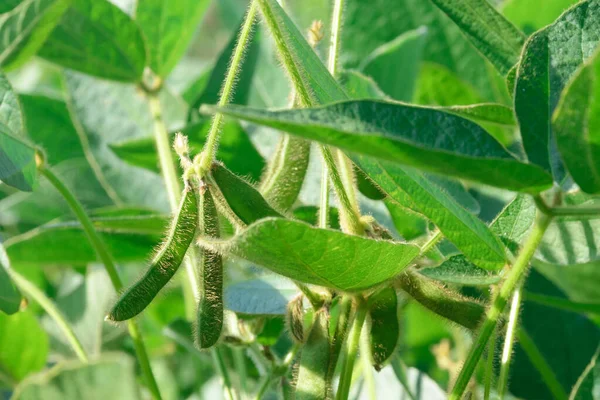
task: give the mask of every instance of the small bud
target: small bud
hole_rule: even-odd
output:
[[[188,155],[189,151],[189,146],[188,137],[184,135],[180,132],[176,133],[175,138],[173,144],[173,148],[180,158],[185,157]]]
[[[323,30],[323,25],[322,21],[318,20],[314,20],[312,24],[308,31],[308,41],[311,46],[313,48],[317,46],[319,42],[323,39],[324,35]]]
[[[300,294],[293,299],[288,303],[286,317],[286,321],[289,330],[293,339],[299,343],[303,343],[305,339],[304,328],[304,317],[303,300],[303,296],[304,295]]]

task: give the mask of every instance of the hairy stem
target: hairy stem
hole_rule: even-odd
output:
[[[501,361],[500,373],[498,383],[497,391],[500,398],[502,399],[506,393],[508,384],[508,378],[514,342],[515,340],[521,302],[521,289],[517,289],[513,295],[512,300],[507,327]]]
[[[123,290],[123,285],[118,273],[115,263],[103,240],[98,234],[92,222],[79,201],[60,179],[49,169],[43,165],[38,165],[38,171],[52,184],[65,200],[80,222],[87,236],[90,243],[105,267],[113,286],[117,292]],[[139,364],[149,389],[154,399],[161,399],[160,392],[152,371],[147,353],[138,326],[134,320],[128,320],[128,330],[133,340]]]
[[[224,351],[218,347],[211,347],[211,355],[213,359],[213,363],[221,377],[224,389],[224,393],[226,400],[236,400],[232,387],[232,383],[230,378],[222,351]]]
[[[356,311],[349,335],[348,334],[347,343],[346,356],[342,370],[338,387],[338,391],[336,395],[336,400],[347,400],[348,398],[352,382],[353,371],[363,325],[367,314],[367,303],[360,297],[356,299],[358,301]]]
[[[341,44],[341,40],[342,20],[345,2],[344,0],[334,0],[333,13],[332,12],[331,33],[327,67],[332,76],[336,77],[338,70],[338,61]]]
[[[8,272],[13,280],[21,291],[39,304],[44,310],[56,323],[59,328],[63,333],[80,361],[86,363],[88,362],[88,358],[87,354],[68,321],[62,313],[50,299],[38,288],[21,275],[12,269],[9,269]]]
[[[509,299],[527,271],[531,259],[542,240],[543,236],[551,222],[552,217],[542,213],[538,213],[538,218],[529,237],[525,243],[516,260],[513,266],[508,272],[505,280],[493,299],[492,305],[487,312],[485,320],[466,360],[462,368],[449,398],[451,400],[457,400],[461,398],[466,388],[498,321],[502,314]]]
[[[222,107],[230,103],[233,97],[237,78],[241,69],[243,63],[245,50],[251,39],[254,22],[258,9],[258,5],[256,0],[252,0],[246,15],[245,20],[238,37],[237,41],[223,85],[219,101],[217,106]],[[213,118],[212,124],[208,133],[207,138],[200,161],[199,168],[202,176],[208,171],[214,161],[218,146],[219,136],[224,116],[220,113],[216,113]]]
[[[491,388],[493,383],[494,377],[494,365],[496,345],[497,337],[497,333],[498,329],[496,329],[493,334],[488,344],[488,347],[486,361],[484,389],[484,400],[489,400],[491,395]]]

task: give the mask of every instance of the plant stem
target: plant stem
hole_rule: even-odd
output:
[[[309,301],[314,309],[315,311],[322,307],[324,300],[322,297],[310,289],[307,285],[303,283],[298,281],[294,281],[295,284],[303,294]]]
[[[217,106],[222,107],[230,103],[233,97],[236,81],[244,59],[244,53],[247,46],[251,39],[254,22],[258,8],[257,0],[252,0],[246,15],[244,23],[239,34],[222,89],[219,101]],[[215,113],[201,157],[199,165],[201,176],[209,169],[214,161],[218,145],[219,136],[224,116],[220,113]]]
[[[491,388],[493,383],[494,375],[494,363],[496,346],[497,338],[497,328],[493,334],[488,344],[488,348],[486,362],[484,389],[484,400],[489,400],[491,393]]]
[[[338,70],[338,66],[339,50],[341,46],[341,34],[342,20],[344,8],[344,0],[334,0],[333,12],[332,14],[331,31],[329,52],[328,59],[328,69],[332,76],[336,77]]]
[[[62,196],[68,204],[80,222],[87,236],[90,243],[105,267],[113,286],[117,292],[122,290],[123,286],[114,262],[104,242],[98,234],[92,222],[79,201],[57,176],[49,169],[43,165],[38,165],[38,170],[42,175],[46,177]],[[128,326],[129,332],[133,340],[138,360],[149,389],[154,399],[161,399],[160,392],[152,371],[147,353],[137,325],[134,320],[128,320]]]
[[[549,389],[555,399],[562,400],[567,400],[568,395],[558,380],[556,376],[542,354],[536,346],[534,341],[529,336],[523,328],[518,330],[518,340],[522,348],[535,368],[540,374],[544,382]]]
[[[244,355],[244,350],[241,348],[235,347],[237,348],[232,348],[234,364],[238,374],[239,382],[239,396],[241,400],[243,400],[247,397],[248,391],[247,382],[248,378]]]
[[[422,257],[427,255],[444,237],[443,233],[441,231],[437,230],[427,241],[421,248],[421,251],[419,257]]]
[[[329,227],[329,201],[330,195],[329,174],[329,170],[327,164],[323,163],[322,168],[320,196],[320,200],[319,213],[318,217],[319,219],[318,224],[319,228],[325,229]]]
[[[527,271],[529,263],[541,241],[546,231],[552,220],[552,217],[542,213],[538,213],[538,218],[529,237],[525,243],[512,268],[508,271],[507,276],[499,291],[495,294],[492,305],[486,314],[486,318],[471,350],[462,368],[449,398],[451,400],[457,400],[461,398],[481,357],[487,343],[494,330],[499,319],[502,314],[509,299]]]
[[[222,353],[222,349],[217,347],[213,347],[211,353],[213,359],[213,363],[217,370],[223,381],[224,392],[226,400],[234,400],[236,399],[232,389],[232,385],[231,380],[227,371],[227,367]]]
[[[342,370],[338,387],[338,391],[336,395],[336,400],[347,400],[349,395],[356,356],[360,340],[362,329],[367,313],[367,302],[361,297],[357,297],[358,302],[356,311],[349,335],[347,339],[347,349],[346,356]]]
[[[13,280],[21,291],[37,302],[56,323],[59,328],[63,333],[77,356],[84,364],[89,362],[87,354],[68,321],[62,313],[56,306],[42,291],[13,269],[9,269],[8,272]]]
[[[501,361],[501,366],[497,390],[499,396],[502,400],[507,390],[509,370],[513,348],[517,327],[521,302],[521,288],[515,290],[512,300],[507,327]]]
[[[596,206],[561,206],[551,207],[547,205],[543,198],[539,195],[534,197],[536,205],[540,211],[547,215],[555,217],[568,217],[591,218],[600,218],[600,207]]]
[[[373,400],[377,400],[377,394],[375,382],[373,374],[373,362],[369,340],[369,333],[366,328],[366,325],[363,324],[363,327],[360,341],[360,358],[362,362],[363,372],[363,376],[369,399]]]

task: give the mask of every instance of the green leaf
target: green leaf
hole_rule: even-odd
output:
[[[301,206],[293,209],[293,216],[294,218],[307,223],[314,226],[318,225],[319,208],[315,206]],[[339,219],[339,211],[337,208],[331,207],[329,209],[329,215],[328,219],[330,227],[335,230],[340,230]]]
[[[507,150],[482,128],[469,120],[434,109],[380,101],[361,100],[342,102],[318,108],[276,111],[267,111],[237,106],[230,106],[221,108],[205,107],[207,113],[218,111],[234,117],[285,131],[312,140],[338,147],[344,150],[422,169],[512,190],[536,193],[549,188],[551,184],[551,177],[537,166],[526,164],[513,157]]]
[[[214,241],[207,238],[201,238],[201,245],[222,252],[234,255],[269,269],[277,273],[302,282],[324,286],[345,291],[360,291],[381,283],[397,275],[418,255],[419,249],[414,245],[373,240],[344,234],[340,232],[315,228],[304,223],[276,218],[267,218],[252,225],[229,241]],[[338,260],[348,260],[342,264]],[[378,265],[375,270],[372,265]]]
[[[485,286],[500,283],[503,274],[484,270],[471,263],[462,255],[457,255],[451,257],[439,266],[427,268],[419,269],[419,273],[429,278],[448,283],[471,286]]]
[[[67,92],[67,103],[71,117],[84,147],[87,159],[93,167],[98,180],[116,204],[125,204],[148,207],[160,210],[168,210],[168,204],[164,182],[161,176],[146,170],[129,165],[116,156],[110,148],[111,144],[148,136],[153,130],[153,121],[147,101],[137,93],[134,86],[97,79],[74,72],[65,72],[65,88]],[[171,124],[182,124],[187,107],[179,98],[173,97],[167,92],[163,90],[159,95],[163,109],[163,118]]]
[[[361,73],[355,70],[342,71],[339,75],[338,80],[350,98],[355,99],[387,99],[387,96],[372,78]]]
[[[532,33],[552,23],[557,18],[570,6],[578,2],[580,0],[555,0],[547,2],[540,2],[537,0],[507,0],[501,4],[502,13],[508,20],[528,34]]]
[[[600,305],[600,261],[583,264],[569,265],[558,265],[546,263],[539,261],[534,261],[533,265],[536,270],[560,289],[570,300],[582,303],[595,304]]]
[[[354,159],[360,168],[365,172],[394,200],[405,206],[408,204],[436,224],[445,237],[458,247],[467,258],[481,268],[493,271],[501,269],[505,262],[505,255],[503,247],[498,239],[483,222],[463,208],[445,192],[426,178],[420,172],[407,168],[403,168],[387,162],[377,162],[363,157],[359,157]]]
[[[223,162],[233,173],[255,180],[259,179],[265,166],[265,162],[252,143],[240,124],[234,121],[226,121],[222,127],[217,155],[217,159]],[[155,141],[153,137],[142,138],[109,144],[110,148],[116,155],[129,164],[147,169],[157,173],[160,173],[158,156],[156,152]],[[196,154],[201,151],[213,120],[205,119],[199,122],[191,124],[177,131],[182,133],[188,137],[191,154]],[[175,160],[177,155],[173,152]],[[173,137],[174,132],[169,136]]]
[[[5,242],[6,251],[14,265],[61,265],[83,265],[97,261],[97,256],[79,222],[72,221],[47,224],[21,235],[15,236]],[[110,213],[106,213],[99,217],[93,217],[92,221],[106,243],[113,256],[117,262],[145,261],[151,252],[153,247],[159,243],[167,222],[166,216],[153,214],[139,210],[128,210],[128,215],[122,215],[120,211],[115,211],[114,217]]]
[[[68,68],[106,79],[129,82],[136,82],[141,80],[146,61],[146,51],[144,39],[138,26],[132,19],[119,8],[106,0],[70,0],[72,4],[62,18],[38,54],[42,58]]]
[[[561,93],[582,62],[591,57],[600,40],[596,33],[600,28],[600,8],[597,0],[586,0],[562,14],[556,22],[531,36],[525,46],[517,72],[514,105],[521,132],[523,146],[530,162],[540,166],[548,171],[552,170],[557,180],[562,180],[561,162],[555,148],[555,134],[552,129],[551,118],[558,104]]]
[[[526,36],[494,9],[492,5],[486,0],[430,0],[454,21],[469,40],[504,76],[517,61]]]
[[[311,97],[311,104],[325,104],[346,99],[347,97],[343,90],[333,78],[310,45],[276,0],[258,0],[263,16],[275,39],[284,65],[295,84]]]
[[[370,332],[370,345],[375,369],[379,371],[388,360],[394,355],[400,339],[400,327],[398,311],[398,298],[395,289],[391,288],[385,288],[369,298]]]
[[[291,281],[274,276],[266,276],[261,278],[242,282],[228,286],[225,291],[225,304],[226,308],[239,314],[268,316],[269,315],[285,315],[287,304],[299,292],[297,288]]]
[[[21,300],[21,294],[15,286],[10,277],[8,271],[10,268],[10,262],[2,244],[0,242],[0,311],[6,314],[11,315],[19,311]]]
[[[176,65],[184,54],[210,2],[206,0],[164,1],[160,0],[145,0],[137,3],[136,20],[145,36],[149,50],[149,66],[159,77],[166,77]]]
[[[509,126],[514,126],[516,123],[512,109],[506,106],[499,104],[478,104],[459,106],[452,106],[440,108],[443,110],[475,121],[492,123],[495,124]]]
[[[554,116],[553,126],[559,151],[570,174],[582,190],[587,193],[600,193],[600,121],[599,117],[600,105],[598,98],[600,94],[600,53],[597,52],[595,56],[588,60],[575,74],[571,81],[564,90]]]
[[[212,176],[226,201],[233,212],[244,224],[248,225],[260,219],[270,217],[281,217],[281,214],[274,210],[258,191],[250,184],[230,171],[220,163],[215,163],[211,170]]]
[[[41,327],[33,313],[30,311],[24,311],[10,316],[0,313],[0,369],[12,379],[16,381],[20,381],[31,373],[42,369],[46,363],[48,355],[49,345],[48,337],[46,333]]]
[[[600,235],[596,234],[600,231],[600,219],[584,220],[580,221],[572,220],[563,220],[557,219],[552,224],[544,236],[544,238],[536,254],[536,258],[544,262],[557,265],[568,265],[583,264],[595,261],[600,260],[600,254],[597,252],[600,247]]]
[[[234,32],[227,45],[219,55],[217,60],[211,71],[203,90],[197,97],[191,98],[187,101],[190,105],[190,113],[187,118],[192,120],[191,116],[196,116],[198,108],[203,104],[215,104],[219,102],[222,86],[230,65],[232,55],[236,47],[238,34],[244,21],[241,20],[238,27]],[[237,77],[236,89],[230,104],[247,104],[250,94],[252,83],[259,58],[260,50],[260,35],[256,34],[246,48],[244,62],[244,66]]]
[[[24,63],[39,50],[59,21],[62,15],[67,9],[71,0],[24,0],[16,7],[7,13],[0,15],[0,57],[0,66],[16,68]]]
[[[6,0],[1,4],[0,5],[0,14],[6,13],[14,8],[21,3],[21,0]]]
[[[17,96],[13,90],[5,75],[0,72],[0,181],[23,191],[32,191],[34,185],[36,181],[37,171],[35,160],[35,152],[34,148],[25,142],[25,135],[23,119],[19,102]]]
[[[385,199],[385,205],[389,212],[395,227],[399,234],[406,240],[412,240],[427,233],[427,222],[424,217],[420,216],[414,211],[402,206],[390,199]]]
[[[141,400],[140,390],[136,382],[135,366],[133,360],[123,355],[114,354],[105,356],[86,364],[80,362],[70,361],[60,363],[46,373],[30,378],[17,387],[12,398],[16,400],[73,400],[80,399],[83,393],[86,398],[95,399],[118,398],[137,400]]]
[[[396,100],[408,102],[412,100],[421,60],[427,36],[427,27],[422,27],[415,30],[403,33],[395,39],[375,49],[361,64],[360,69],[366,75],[372,77],[377,84],[387,95]],[[398,66],[402,66],[402,73],[398,75]]]

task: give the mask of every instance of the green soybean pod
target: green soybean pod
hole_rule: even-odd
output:
[[[130,319],[142,312],[151,302],[159,292],[170,280],[179,268],[194,237],[198,223],[198,202],[196,190],[186,183],[178,211],[171,224],[166,239],[151,262],[150,266],[144,275],[121,295],[107,316],[107,320],[122,321]]]
[[[197,313],[196,336],[195,341],[197,346],[202,349],[212,347],[219,339],[223,326],[223,266],[221,254],[204,249],[201,251],[199,300]],[[220,234],[218,214],[213,197],[207,186],[201,189],[200,202],[200,212],[199,235],[206,237],[218,238]]]
[[[296,388],[296,400],[319,400],[331,398],[332,391],[327,382],[327,376],[331,359],[331,348],[329,338],[329,317],[327,309],[322,308],[316,312],[314,321],[302,350]]]
[[[303,295],[298,295],[288,303],[287,307],[286,318],[286,324],[289,331],[292,337],[292,339],[298,343],[304,343],[305,339],[304,328],[304,318],[303,299]]]

